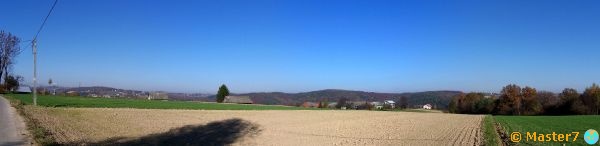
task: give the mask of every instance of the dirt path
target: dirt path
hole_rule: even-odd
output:
[[[235,111],[169,110],[133,109],[104,109],[82,108],[48,108],[37,111],[39,119],[43,120],[61,143],[70,143],[78,141],[95,142],[105,142],[109,139],[127,139],[143,137],[141,139],[161,139],[165,141],[190,138],[183,136],[185,132],[195,135],[224,135],[232,141],[222,141],[226,144],[239,145],[479,145],[481,140],[480,124],[484,116],[434,113],[392,112],[360,111]],[[221,133],[222,129],[234,129],[245,132],[226,131]],[[195,129],[208,132],[194,132],[189,129]],[[201,125],[182,128],[187,125]],[[247,135],[240,135],[240,133],[252,133]],[[191,139],[201,139],[204,137],[195,137]],[[210,138],[215,141],[220,138]],[[256,131],[246,132],[251,129]],[[228,135],[235,132],[234,136]],[[240,123],[252,123],[249,125]],[[242,119],[237,121],[231,119]]]
[[[5,97],[0,96],[0,146],[26,145],[31,145],[28,138],[25,124],[15,109],[11,107],[9,101],[4,98]]]

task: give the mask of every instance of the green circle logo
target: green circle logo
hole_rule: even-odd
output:
[[[593,129],[590,129],[586,131],[584,135],[584,139],[588,144],[592,145],[597,143],[599,138],[599,135],[597,131]]]

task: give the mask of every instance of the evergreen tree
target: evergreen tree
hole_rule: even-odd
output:
[[[224,84],[220,86],[218,92],[216,96],[216,99],[218,103],[222,103],[224,101],[225,97],[229,95],[229,91],[225,84]]]

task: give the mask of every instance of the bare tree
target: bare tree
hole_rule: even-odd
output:
[[[21,39],[13,35],[2,30],[0,30],[0,79],[3,78],[8,75],[9,70],[12,65],[14,62],[14,58],[21,53],[21,49],[19,44]]]
[[[399,107],[402,109],[404,109],[408,108],[409,103],[408,102],[408,98],[404,96],[400,97]]]
[[[539,101],[545,114],[556,114],[557,112],[556,110],[560,100],[558,96],[554,93],[549,91],[539,91],[537,94],[537,98]]]
[[[340,98],[337,103],[336,106],[337,109],[340,109],[342,107],[346,107],[347,105],[347,99],[345,98]]]
[[[588,109],[587,108],[579,97],[580,97],[580,95],[575,89],[569,88],[565,88],[559,96],[560,98],[561,109],[564,113],[561,114],[585,114]]]

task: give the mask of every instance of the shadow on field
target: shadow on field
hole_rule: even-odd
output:
[[[235,118],[236,119],[231,119],[209,123],[205,125],[190,125],[170,130],[166,132],[162,133],[153,134],[134,139],[122,137],[113,138],[98,142],[92,143],[87,143],[65,144],[68,145],[125,145],[129,146],[134,145],[175,145],[179,146],[196,145],[226,145],[234,143],[238,139],[247,136],[251,137],[260,133],[259,126],[244,120]]]

